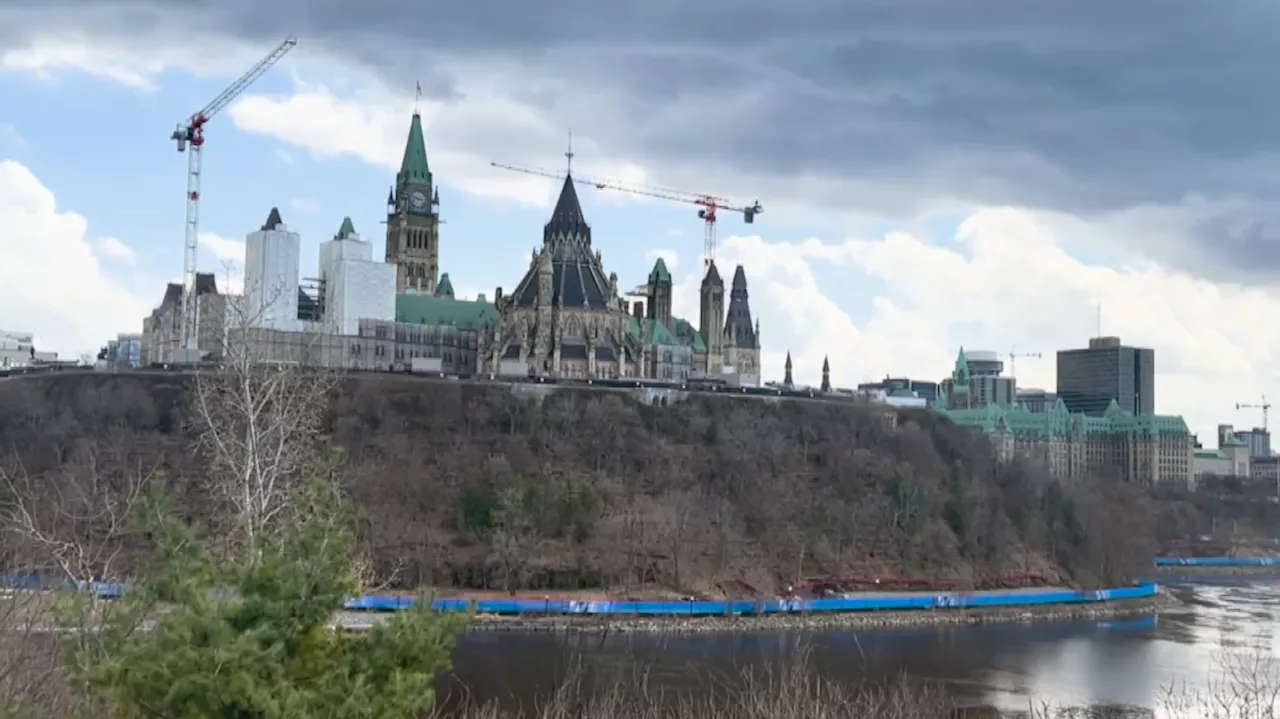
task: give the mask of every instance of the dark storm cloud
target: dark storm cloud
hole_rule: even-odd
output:
[[[573,95],[539,86],[524,95],[567,125],[589,112],[618,120],[592,133],[609,150],[655,163],[680,162],[759,176],[817,176],[888,188],[844,199],[869,211],[910,212],[913,200],[946,197],[976,202],[1021,204],[1088,215],[1141,205],[1178,203],[1188,195],[1234,202],[1232,211],[1193,224],[1204,243],[1168,255],[1259,271],[1280,269],[1280,225],[1266,205],[1280,193],[1275,161],[1280,154],[1276,68],[1280,68],[1280,6],[1261,0],[1159,0],[1040,2],[1021,0],[649,0],[627,3],[587,0],[420,2],[413,0],[253,0],[40,0],[0,0],[0,12],[22,8],[88,31],[138,34],[140,43],[169,27],[184,27],[267,43],[287,33],[297,34],[407,86],[422,76],[438,94],[453,91],[448,79],[426,72],[442,57],[510,61],[533,77],[572,82]],[[47,30],[10,22],[8,32]]]

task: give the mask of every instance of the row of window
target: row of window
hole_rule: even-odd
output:
[[[415,264],[406,264],[404,268],[406,278],[422,280],[434,275],[434,265],[432,268],[432,273],[428,274],[427,265]]]
[[[430,235],[429,231],[420,229],[408,229],[407,249],[431,249]]]

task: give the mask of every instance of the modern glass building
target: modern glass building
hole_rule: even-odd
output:
[[[1097,416],[1104,413],[1113,400],[1122,410],[1137,415],[1154,415],[1154,350],[1123,345],[1118,337],[1099,337],[1091,339],[1087,349],[1060,350],[1057,354],[1057,393],[1071,413],[1081,413]]]

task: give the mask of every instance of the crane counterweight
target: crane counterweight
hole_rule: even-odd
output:
[[[180,351],[197,352],[197,299],[195,295],[195,280],[199,231],[199,213],[202,155],[204,140],[203,129],[210,119],[232,102],[297,44],[296,38],[288,37],[237,80],[225,89],[202,109],[192,114],[186,122],[178,126],[169,138],[176,143],[177,152],[188,154],[183,289],[179,337]]]

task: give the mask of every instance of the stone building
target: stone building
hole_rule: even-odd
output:
[[[746,277],[741,265],[736,269],[726,314],[724,284],[713,261],[709,264],[700,289],[699,326],[673,315],[673,280],[663,259],[655,262],[644,288],[644,299],[631,304],[619,292],[617,274],[605,272],[600,252],[592,248],[591,229],[585,219],[571,175],[566,177],[550,220],[544,227],[542,247],[532,253],[529,269],[511,294],[494,293],[498,319],[482,350],[484,372],[579,378],[640,377],[674,381],[735,373],[740,384],[759,385],[759,327],[752,323]]]
[[[951,393],[941,392],[937,404],[938,411],[959,425],[979,430],[988,435],[999,457],[1006,461],[1015,456],[1029,456],[1042,460],[1053,473],[1063,477],[1115,474],[1125,481],[1147,486],[1162,484],[1184,487],[1191,486],[1194,463],[1194,440],[1184,420],[1179,416],[1135,415],[1120,408],[1114,401],[1101,416],[1071,413],[1060,398],[1045,412],[1033,412],[1021,405],[1006,407],[996,405],[976,406],[972,405],[965,364],[959,361],[950,382]]]
[[[628,333],[639,339],[642,347],[641,377],[682,382],[701,373],[699,358],[705,364],[706,346],[700,333],[687,321],[672,315],[673,291],[673,280],[664,260],[658,257],[649,275],[646,287],[646,302],[633,307],[633,316],[628,328]]]
[[[184,288],[181,283],[169,283],[160,304],[144,319],[140,355],[141,364],[145,366],[155,363],[169,363],[177,361],[181,349],[181,322]],[[197,348],[205,353],[212,353],[221,350],[227,321],[228,305],[228,296],[219,292],[215,276],[210,273],[196,273],[195,280],[197,327]]]
[[[414,112],[401,166],[387,200],[387,209],[385,262],[396,264],[396,292],[402,292],[411,289],[429,293],[435,293],[439,269],[439,194],[429,167],[420,115]]]
[[[617,274],[606,274],[600,252],[592,247],[591,229],[585,220],[571,176],[567,176],[551,217],[544,227],[542,248],[533,251],[528,270],[510,295],[504,295],[499,287],[494,296],[499,319],[485,343],[488,371],[498,374],[523,374],[580,378],[608,378],[637,376],[641,373],[642,339],[628,331],[633,320],[618,292]]]
[[[1248,444],[1230,432],[1222,435],[1220,426],[1219,444],[1217,449],[1196,448],[1194,452],[1193,471],[1193,482],[1198,485],[1206,477],[1216,477],[1221,478],[1230,477],[1243,479],[1252,477],[1251,457]]]
[[[400,370],[410,368],[413,358],[433,358],[441,360],[441,372],[450,375],[469,375],[477,373],[480,357],[481,338],[490,334],[497,321],[497,309],[482,295],[474,300],[456,299],[448,273],[443,273],[434,293],[404,293],[396,296],[395,322],[365,321],[360,322],[360,335],[378,340],[392,340],[394,348],[390,357],[390,368]]]
[[[760,341],[758,320],[753,326],[746,278],[743,266],[737,265],[731,285],[729,305],[722,329],[723,366],[739,376],[743,384],[760,385]]]

